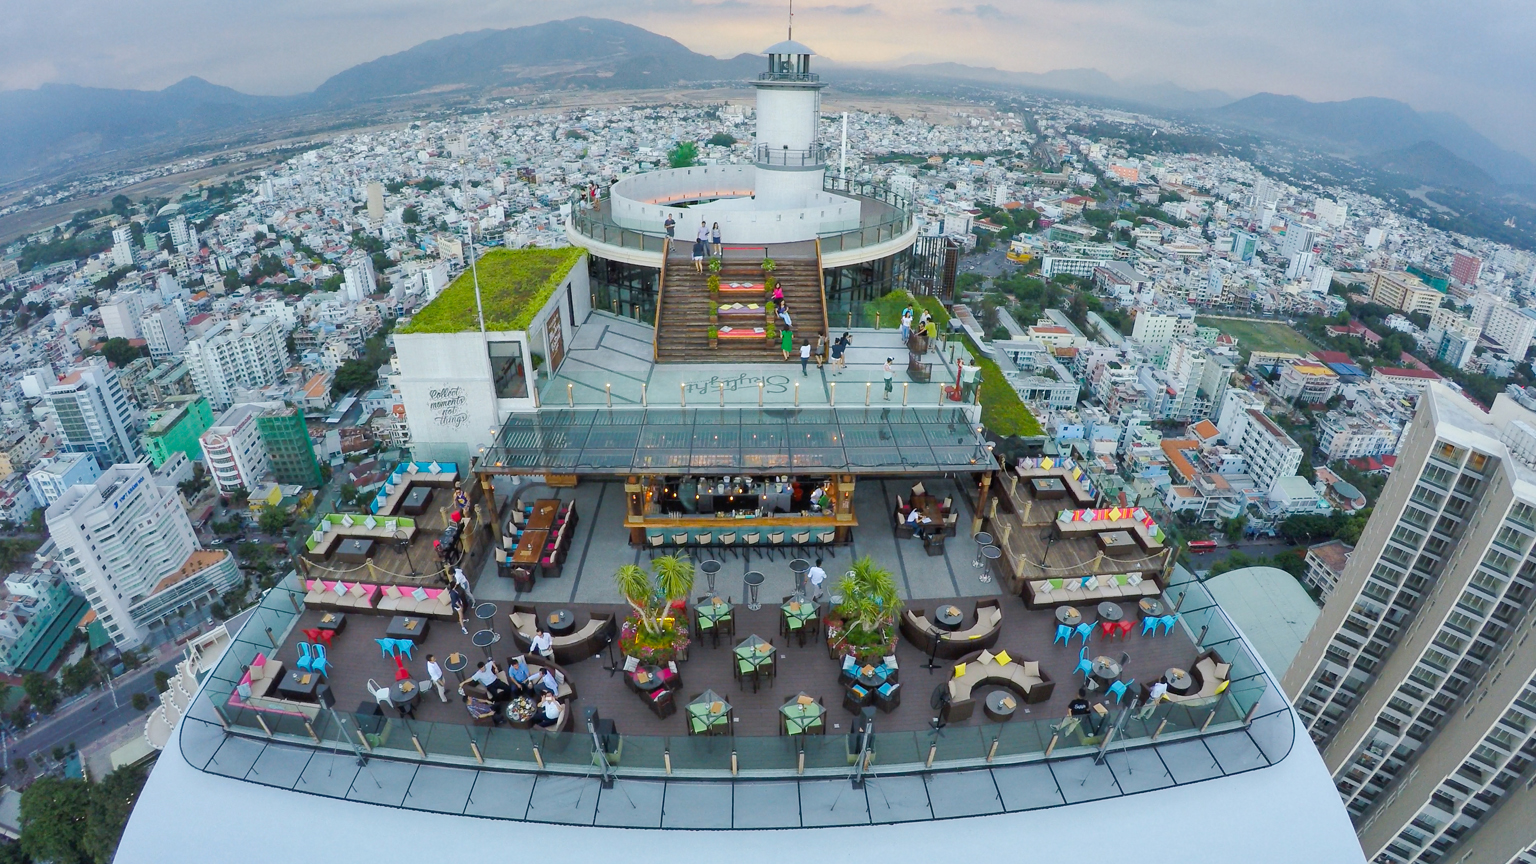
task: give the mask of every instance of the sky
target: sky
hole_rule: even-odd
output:
[[[1289,0],[1272,4],[1243,0],[892,0],[802,0],[795,11],[795,37],[834,61],[863,64],[950,61],[1028,72],[1093,67],[1123,81],[1218,89],[1240,95],[1263,91],[1292,94],[1318,102],[1374,95],[1399,99],[1418,109],[1455,112],[1502,146],[1536,157],[1536,14],[1531,0]],[[0,89],[33,88],[47,82],[157,90],[191,74],[253,94],[289,94],[307,91],[342,69],[435,38],[469,30],[510,27],[581,15],[616,18],[676,39],[697,52],[721,56],[758,51],[782,37],[788,3],[753,0],[565,0],[556,4],[518,0],[172,0],[128,4],[114,0],[7,0],[0,26]]]

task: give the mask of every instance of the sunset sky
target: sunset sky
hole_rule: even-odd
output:
[[[1219,89],[1239,96],[1261,91],[1295,94],[1315,101],[1367,96],[1396,97],[1421,110],[1452,110],[1503,146],[1536,156],[1536,5],[1526,0],[1468,0],[1453,4],[1423,0],[1292,0],[1268,4],[1242,0],[1005,0],[947,5],[948,0],[822,3],[806,0],[796,8],[796,37],[836,62],[872,64],[951,61],[1030,72],[1092,67],[1124,80]],[[191,74],[254,94],[304,93],[343,68],[438,37],[480,28],[502,28],[579,15],[617,18],[676,39],[696,51],[721,56],[760,50],[783,35],[787,4],[732,0],[570,0],[557,4],[507,0],[300,0],[158,0],[150,4],[69,0],[9,0],[0,28],[0,89],[28,88],[49,82],[156,90]]]

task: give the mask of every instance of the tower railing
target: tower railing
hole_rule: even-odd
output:
[[[815,83],[819,82],[819,75],[815,73],[783,72],[762,72],[757,77],[758,81],[774,81],[797,82]]]
[[[776,148],[770,145],[759,144],[754,146],[753,153],[754,164],[772,167],[801,168],[823,167],[826,163],[829,149],[819,144],[812,144],[808,149],[798,150],[785,147]]]

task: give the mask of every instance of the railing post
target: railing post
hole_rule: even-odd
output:
[[[260,712],[255,712],[254,716],[260,726],[267,737],[271,738],[273,734],[265,722]]]
[[[672,775],[672,767],[669,749],[664,749],[663,753],[665,774]]]
[[[532,751],[536,762],[540,770],[544,770],[545,766],[542,757],[539,746],[535,743],[532,747]]]

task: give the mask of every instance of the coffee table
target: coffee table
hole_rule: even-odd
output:
[[[410,516],[420,516],[426,513],[433,496],[433,489],[428,486],[414,486],[403,498],[400,508],[402,514]]]
[[[1054,614],[1057,621],[1061,624],[1071,627],[1075,627],[1083,620],[1080,612],[1076,607],[1068,605],[1064,605],[1056,607]]]
[[[1186,695],[1194,689],[1194,682],[1192,676],[1182,668],[1172,667],[1167,669],[1164,676],[1167,683],[1169,692],[1179,695]]]
[[[1018,707],[1018,697],[1006,690],[995,690],[987,694],[984,701],[984,712],[988,718],[996,722],[1005,722],[1013,717]]]
[[[575,614],[569,609],[561,608],[548,613],[544,619],[544,623],[551,635],[560,636],[571,634],[575,627]]]
[[[338,561],[348,563],[364,563],[373,556],[375,541],[371,539],[359,538],[347,538],[339,543],[334,553],[334,557]]]
[[[286,698],[298,701],[314,701],[316,689],[323,677],[318,673],[295,669],[286,673],[278,684],[276,690]]]
[[[947,631],[953,631],[959,628],[964,620],[964,613],[959,607],[953,604],[944,604],[935,609],[932,616],[934,624],[938,627]]]
[[[413,715],[415,706],[421,695],[421,689],[415,682],[408,680],[394,682],[390,689],[390,701],[400,711],[402,716]]]
[[[1122,671],[1121,664],[1116,660],[1107,656],[1101,656],[1094,659],[1092,665],[1092,676],[1106,686],[1119,679]]]
[[[652,665],[644,665],[637,668],[635,672],[630,674],[631,681],[641,692],[651,693],[663,686],[660,667]],[[644,676],[637,674],[644,671]]]
[[[386,630],[387,637],[408,639],[418,644],[426,639],[430,621],[426,618],[418,616],[394,616]]]
[[[1138,608],[1142,618],[1155,617],[1160,617],[1166,613],[1166,609],[1165,605],[1159,598],[1151,597],[1148,597],[1138,600]]]
[[[337,612],[326,612],[321,616],[320,620],[316,623],[315,628],[321,630],[329,630],[338,635],[345,629],[346,623],[346,617],[345,613]]]
[[[1096,608],[1100,620],[1105,621],[1116,622],[1121,621],[1124,615],[1123,610],[1118,604],[1108,601],[1103,601],[1098,604]]]

